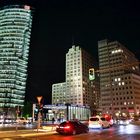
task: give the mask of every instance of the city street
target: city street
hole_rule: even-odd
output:
[[[93,0],[72,0],[68,1],[64,0],[60,1],[56,0],[0,0],[0,140],[140,140],[140,46],[140,26],[140,6],[140,2],[131,1]]]
[[[34,136],[23,136],[25,135],[18,137],[20,136],[7,138],[2,138],[2,140],[47,140],[45,139],[52,140],[60,140],[58,139],[65,140],[139,140],[140,136],[140,125],[135,125],[131,124],[129,125],[117,125],[107,129],[94,129],[90,130],[88,134],[81,134],[69,136],[64,135],[60,135],[56,133],[54,133],[47,135],[48,132],[46,132],[46,135],[37,135],[37,134]]]

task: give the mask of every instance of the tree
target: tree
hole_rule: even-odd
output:
[[[25,101],[23,109],[23,113],[22,116],[26,118],[28,117],[32,117],[32,103],[28,101]]]

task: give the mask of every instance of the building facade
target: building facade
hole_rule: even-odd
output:
[[[140,73],[138,60],[136,59],[134,54],[127,49],[121,44],[117,41],[110,42],[107,40],[102,40],[98,42],[98,52],[99,60],[100,80],[100,86],[101,102],[100,106],[102,110],[102,113],[107,113],[111,114],[116,117],[123,116],[132,116],[138,114],[139,114],[140,108],[140,80]]]
[[[32,10],[30,6],[24,5],[9,5],[11,6],[6,6],[0,9],[0,110],[1,114],[3,112],[7,115],[13,115],[14,111],[16,114],[15,108],[18,112],[17,108],[18,109],[24,105],[25,92],[26,86],[27,73],[27,69],[29,50],[30,38],[32,22]]]
[[[75,105],[91,106],[91,111],[97,105],[96,96],[97,98],[96,94],[100,91],[96,89],[95,82],[89,80],[89,69],[92,68],[93,68],[94,61],[92,56],[84,50],[78,46],[73,45],[72,48],[71,47],[66,55],[66,81],[62,86],[62,87],[59,84],[54,84],[52,87],[52,103],[55,104],[59,102],[56,101],[60,101],[63,97],[64,100],[59,104],[67,103]],[[58,85],[59,88],[55,89],[55,94],[54,91],[54,87],[57,85]],[[54,97],[57,93],[57,97],[54,98]],[[63,87],[63,91],[61,90],[59,90]]]
[[[61,83],[53,84],[52,87],[52,104],[65,104],[66,102],[65,103],[66,99],[66,83],[64,82],[65,83]]]
[[[93,67],[93,57],[88,53],[84,50],[78,46],[74,46],[73,44],[72,49],[71,47],[66,55],[66,94],[67,98],[66,99],[66,103],[81,105],[86,105],[92,107],[93,107],[94,102],[93,87],[92,83],[89,79],[89,69]]]

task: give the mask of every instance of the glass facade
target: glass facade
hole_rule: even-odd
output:
[[[91,115],[91,112],[89,107],[87,106],[82,106],[66,104],[67,105],[46,105],[42,108],[47,109],[48,109],[48,113],[46,114],[46,118],[48,118],[48,120],[52,120],[52,117],[54,117],[57,122],[60,118],[61,122],[62,122],[66,120],[75,120],[75,119],[77,120],[84,121],[88,120]]]
[[[11,6],[6,6],[0,9],[0,107],[1,109],[8,108],[22,107],[24,105],[25,91],[26,87],[27,71],[28,58],[29,52],[30,36],[31,32],[32,16],[32,11],[30,6],[22,5],[24,6],[16,5],[9,5]]]

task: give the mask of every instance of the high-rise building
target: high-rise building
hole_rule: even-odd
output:
[[[27,73],[27,69],[29,50],[30,38],[32,22],[32,10],[30,6],[24,5],[11,5],[0,8],[0,112],[4,111],[7,116],[7,113],[11,115],[17,111],[13,111],[17,108],[18,109],[24,105],[25,92],[26,86]]]
[[[87,105],[91,106],[94,104],[93,97],[93,88],[89,79],[89,69],[93,67],[93,59],[89,53],[88,53],[84,50],[78,46],[74,46],[73,44],[72,49],[71,47],[66,55],[66,94],[67,92],[66,97],[67,95],[66,101],[67,103],[81,105]]]
[[[52,85],[52,94],[53,92],[52,96],[53,94],[52,99],[52,104],[65,104],[66,102],[65,103],[66,99],[66,84],[64,81],[63,83],[59,83],[55,84]]]
[[[63,85],[61,84],[55,84],[53,85],[52,96],[52,103],[67,103],[77,105],[83,105],[90,106],[92,110],[96,108],[95,107],[97,104],[97,96],[95,95],[99,94],[99,91],[95,85],[95,82],[89,80],[89,69],[92,68],[93,68],[94,60],[92,56],[84,50],[78,46],[73,45],[72,48],[71,47],[66,55],[66,81]],[[63,91],[61,90],[62,93],[60,93],[60,88],[64,90]],[[63,97],[63,102],[60,102],[60,99],[61,101]],[[54,92],[54,86],[56,87]],[[55,96],[56,94],[57,96],[57,97]],[[64,94],[65,92],[65,96]]]
[[[111,114],[115,117],[124,116],[131,116],[139,114],[140,110],[140,89],[139,91],[140,83],[140,73],[138,59],[136,59],[135,55],[127,49],[121,44],[117,41],[110,42],[107,40],[102,40],[98,42],[98,50],[99,60],[100,80],[100,84],[101,104],[101,108],[103,113],[107,113]]]

